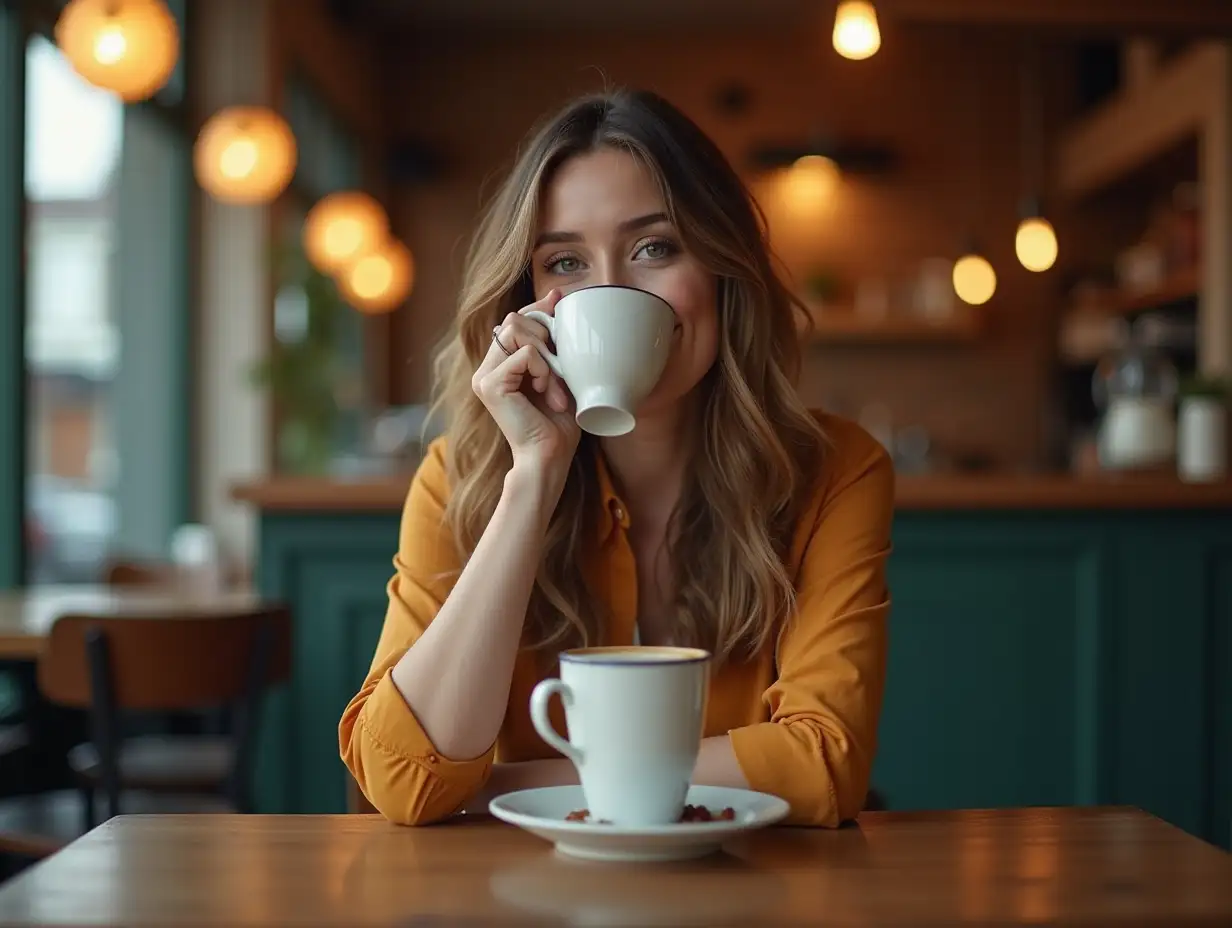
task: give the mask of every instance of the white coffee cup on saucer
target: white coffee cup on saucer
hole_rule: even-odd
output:
[[[670,352],[676,314],[665,300],[647,291],[625,286],[603,285],[574,290],[557,301],[554,317],[535,309],[524,314],[548,327],[556,350],[544,356],[552,370],[565,381],[576,402],[576,422],[584,431],[601,436],[623,435],[634,429],[636,408],[659,382]]]
[[[625,826],[668,825],[680,820],[699,750],[709,689],[710,653],[695,648],[631,646],[586,648],[564,651],[560,656],[560,678],[543,680],[533,689],[529,716],[541,738],[575,763],[591,820]],[[557,734],[549,719],[549,700],[558,693],[564,705],[569,740]]]

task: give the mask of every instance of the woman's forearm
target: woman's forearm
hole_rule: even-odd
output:
[[[702,785],[747,789],[749,784],[738,763],[729,737],[724,735],[703,739],[691,782]]]
[[[494,741],[506,712],[509,689],[528,605],[540,559],[547,526],[561,489],[549,476],[516,467],[507,474],[502,495],[489,524],[440,611],[422,635],[393,668],[392,680],[438,751],[451,758],[461,760],[481,756]]]

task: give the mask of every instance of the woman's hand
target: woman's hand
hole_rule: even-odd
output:
[[[523,314],[534,308],[551,315],[561,294],[554,289],[518,313],[510,313],[497,329],[487,354],[472,378],[472,388],[493,417],[511,447],[515,467],[530,467],[559,476],[562,482],[578,445],[580,430],[574,421],[573,402],[564,383],[549,367],[544,357],[549,336],[547,328]]]

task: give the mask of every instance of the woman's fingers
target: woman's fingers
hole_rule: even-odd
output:
[[[515,325],[497,332],[498,349],[507,347],[509,356],[524,348],[529,347],[534,349],[531,359],[526,368],[526,373],[530,376],[532,386],[535,392],[542,393],[547,389],[552,373],[545,357],[547,350],[545,343],[538,337],[520,330]],[[498,365],[505,362],[498,360]]]
[[[568,410],[570,405],[569,396],[561,379],[551,372],[545,391],[545,400],[552,409],[558,412],[564,412]]]
[[[520,388],[528,380],[530,390],[543,396],[548,408],[560,412],[567,410],[570,404],[568,392],[560,378],[554,374],[546,360],[550,333],[546,326],[523,315],[532,310],[539,310],[552,315],[561,295],[555,288],[538,300],[516,313],[509,313],[493,331],[492,344],[472,379],[472,386],[480,395],[496,386],[503,391]],[[532,349],[523,362],[509,363],[527,348]],[[489,377],[499,371],[499,376]],[[516,387],[512,386],[516,378]]]
[[[535,345],[526,344],[508,356],[502,355],[502,359],[493,367],[477,371],[472,383],[475,390],[485,402],[494,402],[513,393],[520,392],[524,381],[528,377],[534,380],[546,381],[551,373]]]
[[[545,344],[551,339],[551,333],[542,323],[526,317],[520,313],[510,313],[505,317],[499,328],[502,344],[510,348],[516,347],[510,340],[510,334],[516,339],[526,340],[531,339]]]
[[[502,364],[522,347],[532,345],[539,351],[545,350],[544,342],[530,326],[543,330],[542,326],[511,313],[504,323],[494,328],[490,346],[473,379],[477,380]]]
[[[524,307],[518,311],[518,315],[525,315],[531,311],[536,310],[543,312],[550,316],[554,316],[556,305],[562,297],[561,291],[557,288],[553,288],[536,301]]]

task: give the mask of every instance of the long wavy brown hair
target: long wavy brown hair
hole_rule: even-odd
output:
[[[794,604],[794,581],[786,562],[795,524],[819,471],[826,436],[796,394],[794,381],[799,365],[799,321],[808,317],[774,269],[763,212],[718,148],[690,119],[662,98],[647,92],[619,91],[577,99],[535,132],[484,213],[468,253],[455,325],[436,358],[437,400],[447,417],[447,457],[451,490],[445,516],[464,558],[472,553],[496,507],[512,457],[504,437],[470,386],[472,375],[489,348],[493,325],[533,300],[530,264],[542,193],[563,161],[607,146],[623,150],[643,161],[656,176],[683,244],[716,276],[720,335],[716,362],[697,388],[702,420],[682,495],[671,521],[667,543],[675,580],[675,643],[708,648],[718,662],[750,656],[769,644]],[[584,434],[551,523],[527,618],[525,645],[539,650],[598,642],[607,611],[587,583],[585,569],[601,509],[595,463],[598,443]]]

